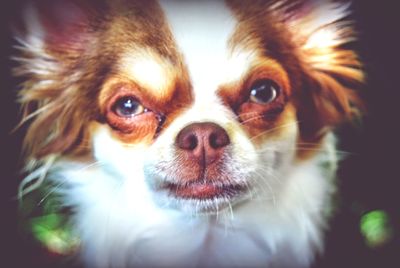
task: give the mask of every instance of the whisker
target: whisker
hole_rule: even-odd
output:
[[[260,136],[267,134],[278,129],[294,125],[299,123],[299,120],[298,122],[297,120],[292,122],[284,124],[278,126],[264,131],[250,138],[251,142],[252,141]]]
[[[232,222],[234,219],[234,217],[232,205],[230,201],[231,200],[228,200],[228,204],[230,213],[230,218]]]
[[[56,185],[44,195],[44,196],[37,204],[37,206],[39,206],[52,194],[58,190],[62,186],[67,182],[68,178],[64,178],[63,180]],[[101,165],[105,164],[99,161],[96,161],[88,165],[77,170],[79,172],[84,171],[84,170],[97,165]]]
[[[259,180],[255,180],[257,181],[257,184],[259,184],[261,188],[265,188],[261,186],[264,184],[266,186],[272,198],[273,204],[275,207],[276,205],[276,196],[274,191],[272,187],[269,183],[265,178],[265,177],[258,172],[255,174],[258,176]],[[270,175],[272,176],[272,174],[267,174]]]
[[[296,146],[296,149],[308,151],[326,152],[331,151],[335,152],[336,154],[343,155],[357,155],[356,153],[347,151],[340,150],[329,148],[316,148],[302,147]]]
[[[326,152],[333,150],[332,151],[340,155],[357,155],[357,154],[352,152],[334,149],[332,148],[326,148],[322,147],[318,148],[312,148],[304,146],[297,146],[290,148],[286,148],[285,151],[290,151],[303,150],[307,151]],[[275,152],[276,150],[277,149],[269,148],[260,148],[262,149],[257,149],[256,154],[262,154],[266,152]]]
[[[261,115],[256,115],[258,116],[251,117],[243,121],[240,121],[240,125],[241,123],[242,125],[249,122],[253,120],[261,119],[265,117]]]
[[[255,112],[247,112],[245,113],[241,113],[240,115],[236,115],[236,113],[233,117],[233,119],[240,120],[240,117],[243,116],[259,115],[259,113]]]
[[[253,191],[254,191],[252,188],[251,189],[247,180],[245,182],[244,180],[245,188],[246,186],[248,192],[250,195],[250,200],[253,200],[254,199],[254,195]]]

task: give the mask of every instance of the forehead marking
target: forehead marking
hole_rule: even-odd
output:
[[[174,79],[173,68],[168,60],[160,58],[157,53],[144,49],[136,49],[129,51],[122,56],[120,65],[119,67],[124,75],[136,82],[141,87],[153,93],[153,95],[162,97],[169,93],[170,86]]]
[[[202,98],[209,98],[210,95],[214,95],[219,86],[223,83],[227,83],[230,80],[239,78],[247,68],[250,53],[245,53],[241,51],[235,52],[229,46],[229,41],[234,31],[237,22],[230,10],[223,1],[160,1],[178,48],[182,54],[190,75],[195,97],[197,102]]]

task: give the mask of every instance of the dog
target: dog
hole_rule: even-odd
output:
[[[360,101],[355,89],[364,81],[361,61],[350,45],[355,39],[348,3],[324,0],[218,1],[44,0],[26,3],[15,38],[19,41],[15,75],[23,78],[19,99],[24,111],[22,122],[28,125],[24,146],[27,174],[20,187],[21,200],[43,188],[40,205],[57,195],[57,209],[66,216],[76,242],[72,253],[87,267],[309,267],[323,250],[324,232],[333,209],[332,198],[335,192],[335,174],[338,162],[334,130],[339,124],[358,116]]]

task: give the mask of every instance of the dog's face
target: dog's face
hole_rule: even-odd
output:
[[[40,112],[31,126],[27,141],[31,154],[40,159],[53,154],[73,157],[79,154],[92,155],[102,168],[128,187],[134,187],[150,195],[161,205],[191,213],[214,213],[237,202],[259,197],[268,202],[274,200],[285,180],[286,169],[296,161],[302,161],[311,155],[301,149],[310,146],[315,152],[326,130],[351,114],[350,103],[356,101],[347,88],[347,82],[361,81],[362,77],[357,59],[352,51],[340,48],[352,36],[348,26],[334,23],[345,15],[345,9],[337,4],[325,3],[321,6],[311,1],[297,1],[291,5],[282,1],[255,1],[250,5],[237,1],[160,1],[111,1],[102,3],[87,1],[50,1],[29,9],[25,55],[28,60],[17,71],[23,75],[30,74],[33,78],[27,82],[22,97],[27,104],[38,103]],[[325,17],[320,14],[323,10],[331,12]]]
[[[93,139],[96,158],[110,166],[125,177],[132,177],[144,172],[144,177],[155,197],[161,203],[189,211],[201,212],[218,210],[236,201],[247,197],[255,191],[271,191],[266,195],[272,199],[273,192],[268,187],[278,180],[278,172],[293,158],[297,136],[296,110],[291,100],[291,87],[288,73],[277,60],[267,54],[262,44],[254,40],[250,43],[246,40],[247,32],[241,29],[241,23],[222,2],[211,1],[204,3],[164,3],[166,12],[163,23],[170,38],[162,38],[161,45],[171,49],[170,55],[164,55],[152,44],[135,44],[126,48],[117,58],[114,73],[107,78],[99,93],[98,104],[106,123],[96,123],[90,135]],[[152,11],[153,16],[162,17],[157,11]],[[161,35],[158,31],[148,35]],[[202,16],[208,14],[207,20]]]

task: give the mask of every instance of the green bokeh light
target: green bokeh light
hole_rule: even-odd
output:
[[[64,255],[71,253],[75,250],[79,243],[78,239],[73,235],[69,229],[64,223],[64,216],[57,214],[51,214],[42,216],[31,219],[31,224],[32,232],[36,239],[46,246],[52,252]]]
[[[375,210],[365,214],[361,217],[360,226],[360,230],[364,238],[366,243],[369,247],[374,248],[379,247],[387,243],[391,238],[393,234],[393,231],[391,227],[389,222],[389,218],[387,213],[381,210]]]

